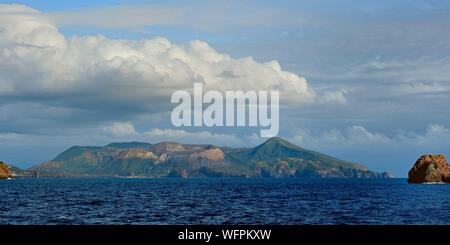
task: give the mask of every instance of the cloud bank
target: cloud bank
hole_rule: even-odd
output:
[[[0,5],[0,47],[2,51],[0,55],[0,94],[11,99],[23,100],[60,101],[74,107],[101,107],[108,103],[125,105],[147,103],[158,97],[167,96],[177,89],[191,89],[193,81],[202,81],[207,89],[226,90],[255,90],[278,89],[284,94],[283,98],[297,101],[308,101],[314,98],[314,94],[309,88],[305,79],[293,73],[283,70],[277,61],[259,63],[250,57],[235,59],[214,49],[205,42],[195,40],[185,45],[177,45],[162,37],[138,41],[109,39],[102,36],[89,36],[65,38],[46,17],[35,10],[21,5]],[[78,99],[83,96],[83,103]]]

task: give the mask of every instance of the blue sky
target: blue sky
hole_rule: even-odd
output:
[[[50,159],[70,145],[101,145],[114,141],[137,140],[152,142],[167,140],[225,145],[254,145],[264,140],[253,136],[254,129],[195,128],[175,129],[171,127],[167,112],[170,108],[165,97],[149,91],[148,96],[139,94],[141,85],[149,82],[146,78],[131,76],[141,69],[134,62],[132,70],[117,74],[82,66],[91,59],[94,67],[105,62],[104,55],[134,48],[137,44],[127,43],[153,40],[152,44],[169,42],[187,53],[191,60],[200,56],[217,57],[208,48],[212,48],[218,53],[230,56],[227,67],[247,67],[264,73],[268,62],[276,60],[283,70],[306,80],[309,90],[300,92],[299,96],[314,95],[314,99],[287,104],[282,110],[280,135],[304,147],[330,154],[343,159],[362,163],[377,171],[391,171],[397,176],[405,176],[410,166],[422,153],[450,153],[450,114],[448,109],[450,85],[450,31],[445,23],[450,23],[450,4],[442,1],[332,1],[169,1],[14,1],[28,8],[21,15],[31,16],[43,28],[23,26],[26,39],[8,36],[10,42],[0,43],[0,48],[16,53],[17,62],[11,62],[11,56],[0,57],[0,99],[0,139],[11,143],[0,148],[0,159],[24,167]],[[56,52],[73,57],[72,62],[51,62],[63,56],[45,56],[41,53],[22,53],[16,45],[24,40],[59,48]],[[5,12],[0,27],[15,34],[11,26],[17,26],[17,11],[7,8],[9,1],[0,1]],[[186,62],[187,66],[206,78],[210,71],[204,74],[200,64]],[[152,66],[167,65],[156,56],[149,61]],[[259,79],[258,74],[243,73],[243,80]],[[129,94],[123,98],[110,99],[117,94],[116,90]],[[105,51],[91,43],[95,41],[110,48]],[[189,43],[193,40],[200,40],[208,45],[206,52],[202,43]],[[83,67],[83,73],[75,73],[75,66]],[[147,89],[155,92],[158,86],[148,85]],[[36,61],[32,69],[22,67]],[[260,84],[271,84],[264,76]],[[185,76],[173,70],[173,77]],[[252,57],[251,62],[246,64],[245,57]],[[122,76],[133,81],[119,81]],[[155,41],[154,37],[161,37],[163,41]],[[150,79],[158,79],[153,73]]]

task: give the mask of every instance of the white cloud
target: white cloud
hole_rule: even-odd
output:
[[[435,86],[441,82],[447,83],[449,81],[450,73],[450,57],[441,54],[429,57],[420,52],[420,57],[396,58],[383,58],[377,57],[373,59],[368,59],[356,65],[349,67],[344,71],[340,71],[340,74],[336,74],[331,72],[325,74],[324,77],[338,79],[336,78],[349,80],[354,79],[373,79],[377,81],[388,81],[408,86],[413,89],[425,85],[429,88],[431,86]],[[416,29],[418,26],[413,26],[412,29]],[[436,86],[432,89],[435,90]]]
[[[314,134],[308,131],[303,130],[299,130],[291,137],[292,141],[302,145],[307,145],[313,148],[319,149],[332,147],[336,149],[341,148],[355,149],[378,150],[386,148],[397,148],[402,149],[414,147],[420,149],[433,148],[440,149],[446,146],[450,145],[450,130],[442,125],[430,123],[423,134],[399,130],[394,134],[390,136],[382,133],[369,131],[369,130],[362,126],[356,125],[348,127],[343,130],[335,129],[328,130],[318,134]]]
[[[446,85],[436,82],[425,83],[421,82],[412,82],[410,83],[403,83],[396,85],[391,86],[391,88],[387,90],[393,95],[402,95],[417,94],[436,93],[440,93],[450,91],[450,87]]]
[[[104,127],[103,126],[103,130],[110,133],[114,136],[119,137],[125,137],[137,135],[139,133],[137,133],[133,124],[129,122],[116,122]]]
[[[332,91],[327,91],[322,93],[321,96],[318,101],[321,103],[328,104],[333,103],[342,104],[346,104],[347,102],[346,93],[348,92],[344,89],[340,89],[342,90]]]
[[[81,103],[73,97],[82,95],[86,105],[93,107],[110,103],[140,103],[157,99],[167,101],[167,96],[177,89],[192,89],[192,81],[202,81],[207,89],[226,90],[257,90],[280,89],[283,99],[298,102],[310,101],[315,97],[305,79],[293,73],[282,70],[278,62],[258,63],[251,57],[236,59],[217,51],[203,41],[195,40],[186,45],[177,45],[162,37],[138,41],[109,39],[102,36],[64,37],[46,17],[35,10],[21,5],[0,5],[1,14],[0,19],[0,47],[2,51],[0,55],[0,81],[3,95],[23,97],[23,99],[41,97],[57,99],[63,96],[65,102],[79,107]],[[233,74],[225,77],[224,74]]]
[[[430,124],[427,128],[425,134],[422,135],[413,133],[399,133],[397,136],[398,140],[406,144],[412,142],[417,145],[424,148],[431,147],[438,145],[450,146],[450,130],[442,125],[436,124]]]
[[[364,127],[359,125],[356,125],[345,128],[344,130],[335,129],[327,130],[317,135],[305,130],[299,130],[291,137],[292,141],[302,145],[306,144],[313,148],[320,148],[326,145],[330,146],[339,147],[348,147],[374,145],[372,144],[390,143],[391,139],[387,136],[380,133],[371,132]]]
[[[15,133],[0,133],[0,141],[4,142],[8,142],[8,144],[12,144],[12,145],[24,143],[29,142],[30,140],[29,136],[27,135]]]
[[[174,141],[187,143],[210,144],[214,144],[222,146],[253,146],[260,143],[264,140],[255,134],[245,135],[246,134],[238,135],[234,134],[218,133],[214,133],[206,130],[202,131],[198,131],[192,132],[187,131],[178,129],[166,129],[154,128],[142,134],[142,138],[152,142],[169,141]]]
[[[239,138],[234,135],[220,134],[208,132],[209,131],[189,132],[184,130],[170,129],[162,129],[156,128],[149,131],[145,132],[145,135],[152,137],[174,138],[181,138],[194,137],[198,139],[209,140],[217,139],[218,136],[226,141],[239,140],[237,139]]]
[[[242,134],[238,135],[233,133],[218,133],[205,130],[195,131],[189,131],[180,129],[166,128],[151,128],[150,130],[138,132],[131,122],[115,122],[101,127],[101,130],[107,134],[99,134],[94,129],[93,133],[90,128],[83,131],[78,131],[75,133],[90,135],[90,137],[100,139],[104,142],[110,142],[119,139],[122,141],[138,141],[156,143],[166,141],[172,141],[191,144],[197,143],[198,144],[214,144],[222,146],[253,146],[260,143],[266,139],[260,137],[256,134]]]
[[[357,142],[368,143],[381,143],[389,141],[389,140],[385,135],[378,133],[373,133],[369,131],[365,128],[361,126],[352,126],[347,129],[347,139],[351,141]]]

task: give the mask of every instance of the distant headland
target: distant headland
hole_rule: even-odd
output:
[[[1,161],[0,162],[0,179],[7,179],[13,177],[13,171],[12,171],[10,166],[5,163]]]

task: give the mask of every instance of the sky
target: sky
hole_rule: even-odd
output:
[[[281,94],[280,135],[301,146],[346,160],[361,163],[376,171],[388,171],[399,177],[404,177],[419,155],[431,153],[450,154],[450,96],[450,30],[446,23],[450,23],[450,3],[435,0],[361,1],[335,0],[303,1],[31,1],[0,1],[0,143],[0,159],[23,168],[49,160],[72,145],[105,145],[111,142],[136,140],[154,143],[167,140],[188,143],[216,144],[223,146],[254,146],[264,141],[255,128],[174,128],[170,122],[170,95],[175,89],[192,89],[192,80],[202,81],[207,88],[222,91],[231,89],[254,90],[279,88]]]

